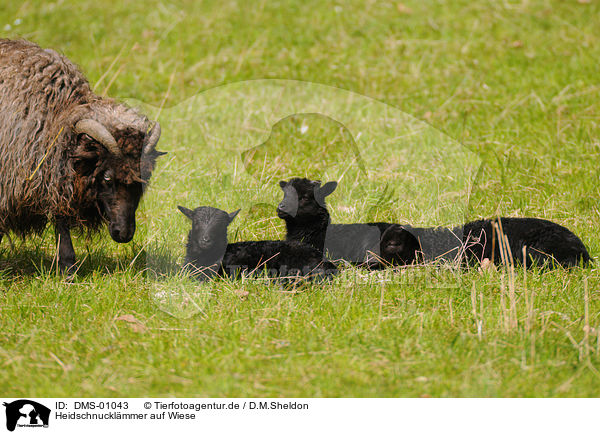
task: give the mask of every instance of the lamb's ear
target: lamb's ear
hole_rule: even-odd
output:
[[[184,215],[190,219],[193,219],[193,211],[189,209],[182,206],[178,206],[178,208]]]
[[[229,214],[228,215],[231,223],[232,220],[233,222],[233,220],[238,214],[241,210],[242,209],[238,209],[238,210],[233,212]]]
[[[333,181],[329,182],[328,182],[317,190],[318,192],[318,196],[324,199],[326,197],[332,193],[334,192],[337,187],[337,182]]]
[[[284,189],[287,185],[288,183],[287,182],[282,180],[282,181],[279,182],[279,185],[281,189]]]
[[[337,186],[337,182],[333,181],[327,183],[321,187],[315,187],[314,193],[314,197],[317,203],[322,207],[326,207],[325,202],[325,198],[329,195],[335,190]]]

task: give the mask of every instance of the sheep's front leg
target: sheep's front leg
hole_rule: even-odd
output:
[[[73,271],[72,269],[75,263],[75,254],[71,238],[69,226],[64,219],[56,219],[55,230],[58,246],[58,263],[60,271],[64,273],[69,273]]]

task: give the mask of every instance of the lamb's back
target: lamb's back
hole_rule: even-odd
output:
[[[519,262],[523,262],[523,248],[526,247],[528,255],[533,259],[543,262],[551,256],[559,263],[564,266],[575,266],[580,260],[584,263],[590,262],[590,256],[583,242],[570,230],[552,221],[537,218],[517,217],[504,217],[500,218],[501,231],[507,237],[513,259]],[[494,232],[491,219],[483,219],[464,224],[464,235],[467,248],[467,253],[475,256],[480,259],[491,256],[492,245],[494,245],[494,257],[497,262],[500,257],[499,244],[497,240],[493,243]]]
[[[304,273],[318,267],[326,269],[336,268],[324,260],[322,254],[316,249],[303,243],[277,240],[267,240],[265,241],[246,241],[228,244],[227,249],[222,261],[222,267],[228,272],[239,269],[252,271],[264,269],[271,270],[283,270],[285,275],[290,270],[299,270]]]

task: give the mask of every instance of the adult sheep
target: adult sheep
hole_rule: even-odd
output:
[[[155,149],[161,132],[160,125],[149,121],[145,116],[113,100],[96,95],[79,69],[65,57],[50,49],[43,49],[30,41],[0,39],[0,235],[11,231],[21,236],[42,232],[50,220],[54,225],[59,244],[58,261],[61,270],[69,270],[75,263],[75,255],[69,231],[74,228],[98,229],[103,223],[107,223],[111,237],[117,242],[123,243],[131,241],[135,231],[135,212],[157,157],[162,154]]]

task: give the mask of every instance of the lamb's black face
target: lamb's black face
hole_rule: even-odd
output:
[[[383,234],[381,238],[380,247],[381,258],[386,262],[390,264],[401,265],[407,265],[412,263],[416,260],[418,251],[421,249],[417,238],[401,226],[396,224],[389,227]]]
[[[279,204],[277,210],[278,217],[283,219],[288,218],[293,218],[297,216],[298,209],[299,205],[299,195],[297,190],[292,185],[285,182],[281,180],[280,185],[284,193],[284,198]],[[313,196],[312,191],[309,196]],[[303,197],[303,200],[306,200],[306,197]]]
[[[224,211],[210,207],[198,207],[192,211],[179,205],[178,209],[192,221],[192,228],[189,234],[188,241],[188,248],[192,248],[196,252],[223,252],[227,245],[227,230],[228,226],[239,211],[229,214]]]
[[[323,214],[327,213],[324,199],[335,190],[337,186],[337,182],[330,182],[321,187],[320,181],[312,181],[305,178],[294,178],[289,181],[281,181],[280,186],[285,194],[277,209],[278,217],[285,220],[293,220],[299,222],[308,222],[320,218]]]

